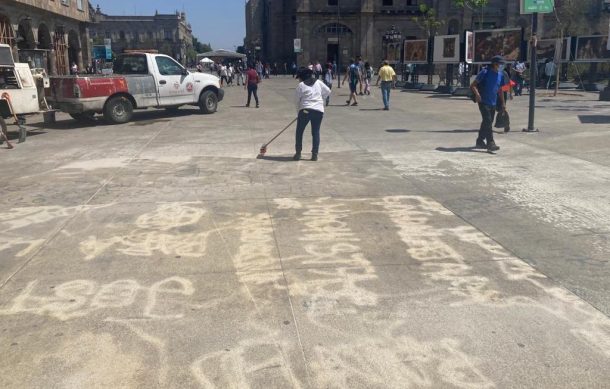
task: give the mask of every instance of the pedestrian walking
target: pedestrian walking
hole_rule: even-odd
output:
[[[359,75],[360,86],[359,87],[359,95],[363,96],[363,89],[365,70],[365,64],[361,56],[357,56],[357,64]]]
[[[256,108],[259,108],[258,88],[258,84],[259,84],[261,80],[260,76],[252,64],[250,64],[247,72],[246,73],[246,81],[244,89],[247,89],[247,102],[246,107],[250,107],[251,97],[253,94],[255,99],[256,104]]]
[[[349,79],[350,97],[346,102],[349,106],[353,98],[352,106],[357,106],[358,104],[356,96],[357,94],[357,86],[360,79],[358,67],[354,59],[350,59],[350,66],[348,67],[342,83],[344,85],[346,80]]]
[[[220,66],[220,75],[221,79],[220,81],[221,87],[225,85],[223,84],[227,83],[228,86],[228,67],[223,64],[221,65]]]
[[[503,78],[504,84],[501,88],[501,93],[504,98],[503,100],[506,107],[509,100],[513,100],[513,89],[516,84],[509,76],[510,72],[510,68],[507,64],[507,67],[501,70]],[[501,101],[503,99],[497,99],[496,110],[498,115],[502,116],[500,120],[496,119],[496,128],[503,128],[505,133],[510,132],[510,120],[506,109],[502,110]]]
[[[364,87],[364,94],[366,95],[370,95],[370,87],[372,79],[373,71],[373,69],[371,65],[367,62],[365,64],[364,70],[365,68],[364,82],[365,86]]]
[[[240,61],[239,61],[235,69],[236,80],[237,86],[241,86],[241,84],[244,84],[245,86],[244,73],[243,63]]]
[[[299,72],[300,83],[297,87],[295,93],[295,102],[298,113],[295,148],[295,153],[293,160],[297,161],[301,159],[302,143],[304,131],[308,123],[311,122],[312,140],[312,149],[311,160],[317,162],[320,142],[320,130],[324,112],[324,102],[331,95],[331,90],[322,82],[313,77],[313,71],[303,67]]]
[[[478,105],[482,120],[475,148],[486,149],[491,152],[501,149],[495,144],[493,136],[493,122],[499,97],[500,101],[500,111],[504,112],[506,109],[503,93],[499,93],[504,83],[504,78],[503,74],[500,70],[500,65],[504,64],[504,59],[500,56],[496,56],[492,58],[490,65],[480,71],[476,78],[472,83],[470,88],[474,95],[475,101]]]
[[[332,91],[333,80],[334,76],[332,65],[332,64],[328,63],[325,71],[323,77],[324,84]],[[326,106],[328,106],[330,101],[330,94],[326,99]]]
[[[376,85],[380,85],[379,84],[381,80],[381,86],[382,98],[384,106],[384,110],[389,110],[390,104],[390,92],[393,87],[396,80],[396,74],[393,68],[389,64],[388,60],[384,60],[383,65],[379,70]]]
[[[517,62],[515,66],[514,67],[514,78],[513,78],[517,85],[516,84],[515,92],[515,96],[522,96],[522,93],[525,81],[524,74],[526,67],[525,63],[521,62]]]

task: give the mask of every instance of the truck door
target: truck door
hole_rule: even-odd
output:
[[[169,57],[163,56],[155,56],[155,62],[158,69],[158,79],[157,79],[159,94],[159,105],[166,106],[194,103],[194,90],[193,77],[178,63]]]

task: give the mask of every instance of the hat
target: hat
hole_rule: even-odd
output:
[[[505,61],[503,57],[501,56],[494,56],[491,60],[491,64],[505,64]]]

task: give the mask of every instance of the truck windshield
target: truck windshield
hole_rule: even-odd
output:
[[[145,55],[125,55],[123,56],[119,56],[115,61],[113,67],[113,74],[148,74],[147,60]]]
[[[10,46],[5,45],[1,45],[3,46],[0,46],[0,65],[7,66],[13,66],[14,64],[13,60]]]

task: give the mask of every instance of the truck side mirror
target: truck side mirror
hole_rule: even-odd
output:
[[[186,76],[187,75],[189,74],[188,70],[184,68],[182,70],[182,75]]]

